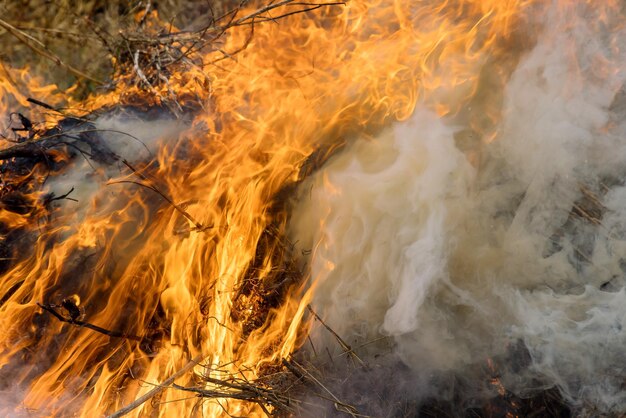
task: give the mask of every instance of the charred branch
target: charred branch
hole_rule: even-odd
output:
[[[49,50],[47,46],[37,39],[30,35],[0,18],[0,27],[4,28],[9,33],[16,39],[37,54],[47,59],[64,68],[77,77],[86,79],[100,85],[105,83],[66,63],[57,55],[53,52]]]
[[[24,143],[20,143],[8,148],[0,150],[0,160],[8,160],[14,158],[28,158],[33,159],[39,161],[44,157],[46,153],[46,149],[40,144],[36,142],[26,142]]]
[[[71,301],[63,300],[62,307],[68,311],[69,318],[63,315],[54,308],[57,306],[50,304],[45,304],[37,303],[38,306],[45,311],[51,314],[57,319],[62,322],[70,324],[78,327],[90,329],[94,331],[113,338],[122,338],[141,342],[142,338],[136,335],[117,331],[109,330],[87,322],[78,319],[80,312],[77,306],[73,305]]]
[[[57,112],[61,112],[59,110],[52,106],[48,104],[33,98],[27,98],[27,101],[36,105],[43,107],[43,108]]]

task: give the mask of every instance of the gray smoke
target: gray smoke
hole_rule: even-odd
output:
[[[626,157],[625,29],[619,22],[623,15],[603,17],[590,5],[543,5],[534,19],[543,28],[534,47],[521,58],[506,87],[503,114],[495,141],[477,148],[480,163],[469,164],[469,153],[457,143],[468,128],[455,119],[442,119],[419,104],[412,119],[389,128],[374,140],[358,139],[305,184],[292,212],[291,238],[312,253],[303,260],[315,284],[314,308],[370,365],[373,384],[363,389],[363,379],[343,385],[344,393],[357,392],[369,399],[356,401],[379,413],[390,406],[381,401],[381,388],[396,387],[395,398],[407,397],[417,402],[433,396],[448,400],[450,383],[499,377],[490,394],[464,386],[468,397],[491,396],[499,384],[520,397],[555,386],[573,409],[586,414],[604,413],[617,415],[626,411],[626,329]],[[312,340],[319,353],[322,346],[337,356],[341,351],[333,337],[321,327],[315,327]],[[410,372],[393,372],[406,367]]]
[[[148,162],[156,156],[160,146],[168,141],[173,142],[178,139],[178,135],[186,126],[184,122],[165,117],[147,120],[138,113],[123,110],[99,116],[93,123],[79,124],[67,132],[70,137],[82,139],[81,135],[88,135],[87,139],[74,141],[69,151],[74,154],[69,166],[60,173],[50,178],[46,183],[45,191],[59,197],[74,188],[70,196],[79,202],[61,200],[58,204],[69,205],[82,212],[90,208],[91,199],[99,193],[107,194],[112,198],[119,194],[119,186],[103,188],[104,184],[110,180],[126,176],[131,172],[121,161],[125,160],[132,164],[139,162]],[[94,147],[97,154],[94,157]]]

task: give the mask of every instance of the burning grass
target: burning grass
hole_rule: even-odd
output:
[[[5,248],[9,256],[2,261],[3,271],[9,271],[21,257],[19,251],[25,250],[18,242],[36,242],[39,234],[32,226],[48,224],[57,216],[63,216],[62,210],[53,203],[65,199],[80,203],[71,197],[73,188],[63,195],[45,194],[33,199],[32,191],[42,189],[46,183],[75,168],[74,160],[82,160],[92,167],[118,165],[125,167],[129,176],[138,180],[118,180],[108,183],[139,185],[147,196],[144,202],[155,207],[169,206],[192,224],[184,233],[204,233],[214,226],[203,226],[180,205],[174,202],[149,165],[138,169],[108,147],[104,135],[113,133],[122,135],[144,147],[140,139],[120,131],[98,128],[93,122],[112,113],[151,115],[170,111],[167,106],[149,111],[120,107],[101,109],[82,116],[72,116],[38,100],[28,98],[31,103],[63,116],[56,126],[50,129],[41,128],[21,114],[10,130],[12,145],[0,151],[1,168],[4,174],[0,203],[8,213],[31,216],[29,223],[19,226],[6,223]],[[203,356],[197,356],[133,402],[110,414],[113,418],[125,415],[147,403],[157,409],[164,389],[193,393],[201,406],[203,398],[221,401],[238,400],[258,405],[267,415],[286,416],[294,413],[295,396],[302,391],[303,372],[293,372],[302,367],[285,359],[269,362],[253,373],[258,377],[250,381],[247,376],[254,371],[246,367],[233,369],[234,361],[223,365],[202,364]],[[303,274],[296,266],[290,245],[284,234],[287,197],[297,184],[291,184],[278,192],[269,210],[275,220],[263,231],[256,246],[256,252],[235,292],[229,321],[242,328],[237,338],[243,343],[253,333],[263,333],[293,289],[303,284]],[[36,304],[43,311],[35,314],[37,333],[45,333],[51,323],[46,314],[62,323],[67,332],[73,328],[103,335],[114,341],[136,344],[148,355],[156,353],[170,337],[171,324],[160,305],[150,320],[150,326],[140,334],[135,334],[131,318],[114,318],[115,328],[102,326],[90,321],[89,309],[84,308],[78,296],[57,290],[44,295]],[[214,321],[229,333],[237,332],[214,315],[211,307],[212,299],[208,297],[200,300],[199,309],[205,320]],[[332,153],[328,150],[313,155],[306,164],[308,174],[314,173]],[[93,269],[93,254],[80,255],[76,271]],[[3,303],[13,298],[24,282],[19,280],[3,296]],[[177,379],[192,371],[192,378],[187,385],[175,384]],[[274,268],[268,273],[262,273],[269,257]],[[135,380],[134,373],[142,373],[140,368],[121,379]],[[265,347],[268,356],[279,347]]]
[[[467,259],[448,253],[445,268],[437,268],[447,232],[441,223],[450,201],[467,195],[447,187],[467,188],[477,172],[476,188],[485,187],[489,173],[499,169],[497,156],[483,159],[500,132],[508,82],[537,38],[519,34],[541,5],[534,1],[466,0],[435,3],[358,1],[344,2],[297,2],[190,4],[207,12],[196,20],[175,0],[151,3],[56,2],[57,19],[47,22],[37,1],[21,11],[9,4],[0,25],[11,52],[4,60],[1,103],[9,118],[3,133],[0,194],[0,327],[8,331],[0,338],[0,378],[16,387],[2,386],[9,400],[0,411],[58,416],[246,416],[367,415],[373,396],[388,414],[454,416],[459,409],[480,416],[570,413],[563,396],[547,385],[529,394],[508,388],[502,365],[525,372],[531,361],[530,347],[523,343],[496,349],[500,356],[474,359],[468,367],[480,381],[459,378],[452,370],[417,385],[409,359],[391,355],[412,335],[418,319],[409,316],[423,304],[461,300],[451,311],[470,327],[481,309],[468,304],[480,273],[455,284],[465,273],[444,279],[449,288],[435,294],[429,287]],[[554,232],[544,255],[547,259],[578,239],[579,229],[603,227],[606,196],[622,183],[583,182],[565,220]],[[324,294],[327,278],[342,271],[334,256],[364,245],[337,291]],[[320,222],[296,235],[304,244],[289,241],[298,196],[307,209],[297,215]],[[438,332],[427,350],[451,361],[456,350]],[[373,225],[388,225],[360,244],[350,240],[368,227],[359,217],[374,213]],[[336,216],[331,206],[309,204],[314,192],[319,202],[343,198],[349,214]],[[363,257],[384,248],[397,248],[379,269]],[[592,250],[576,245],[577,273],[591,263]],[[55,65],[50,77],[66,76],[58,89],[33,75]],[[414,388],[432,385],[446,392],[422,399]],[[406,309],[386,309],[384,300],[397,292]],[[517,216],[517,208],[497,211],[490,221]],[[415,268],[408,284],[394,282],[406,268]],[[600,74],[612,74],[610,65],[596,57]],[[83,40],[75,49],[59,46],[69,39]],[[346,169],[348,188],[334,187]],[[323,303],[325,297],[336,301],[340,294],[350,295],[333,306]],[[372,181],[366,186],[349,174],[353,171]],[[429,128],[410,144],[405,141],[425,126]],[[426,222],[426,227],[405,232],[415,222]],[[363,285],[358,282],[370,273],[377,279]],[[394,163],[405,164],[398,172],[384,168]],[[401,122],[396,135],[388,127]],[[12,68],[30,62],[31,69]],[[526,191],[513,196],[521,203]],[[451,124],[464,127],[452,134]],[[401,233],[392,234],[395,221]],[[467,175],[455,180],[450,173]]]

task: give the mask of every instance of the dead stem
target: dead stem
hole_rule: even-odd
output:
[[[143,181],[124,180],[112,181],[106,184],[112,185],[113,184],[125,184],[123,183],[134,184],[149,189],[156,193],[160,196],[178,212],[194,225],[194,231],[203,232],[213,227],[211,226],[204,226],[193,218],[190,214],[177,204],[156,186],[146,183],[150,181],[147,177],[134,168],[128,161],[122,159],[122,163],[128,167],[132,172],[135,175]]]
[[[361,366],[364,366],[365,364],[356,354],[350,346],[331,328],[324,322],[318,314],[314,311],[310,305],[307,305],[307,308],[314,316],[325,328],[327,330],[335,337],[342,348],[346,354],[355,359],[359,362]]]
[[[157,385],[148,392],[131,403],[111,414],[106,417],[108,418],[118,418],[127,414],[155,396],[174,383],[175,380],[191,369],[201,360],[202,356],[198,355],[192,359],[182,368],[173,374],[167,379],[160,384]]]
[[[142,341],[142,338],[136,335],[126,333],[122,332],[109,330],[87,322],[82,321],[77,319],[78,315],[74,315],[73,311],[67,310],[70,314],[70,318],[67,318],[57,311],[54,305],[37,303],[38,306],[51,314],[60,321],[83,328],[87,328],[110,337],[117,338],[122,338],[137,341]]]
[[[61,58],[48,49],[44,44],[35,38],[0,18],[0,27],[2,27],[13,36],[22,43],[39,55],[54,62],[58,65],[63,67],[79,78],[83,78],[103,86],[105,83],[85,73],[62,61]]]
[[[359,413],[357,408],[342,401],[336,396],[321,382],[303,366],[293,359],[289,360],[283,359],[283,365],[293,373],[296,377],[307,380],[320,388],[330,396],[334,404],[336,410],[342,412],[346,413],[355,418],[358,417],[367,417],[367,416]]]

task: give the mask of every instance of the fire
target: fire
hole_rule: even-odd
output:
[[[302,179],[307,159],[319,149],[331,149],[357,135],[371,135],[392,122],[409,118],[419,100],[441,115],[454,115],[472,103],[480,102],[485,114],[473,114],[471,124],[485,144],[493,138],[501,97],[497,94],[476,94],[485,83],[503,86],[516,58],[507,51],[520,40],[514,36],[534,0],[452,0],[440,2],[358,0],[253,26],[240,26],[229,32],[219,49],[203,53],[202,62],[216,64],[171,74],[168,86],[156,92],[130,85],[120,76],[116,89],[68,106],[88,112],[122,103],[163,103],[172,92],[182,103],[199,104],[191,123],[179,136],[162,138],[155,158],[133,167],[141,177],[122,166],[114,182],[97,173],[92,180],[103,185],[92,199],[54,211],[49,223],[0,208],[0,219],[7,228],[41,229],[28,253],[18,254],[0,278],[1,312],[0,363],[24,393],[18,410],[3,410],[4,415],[32,411],[37,415],[89,417],[112,413],[144,395],[195,360],[192,373],[183,374],[176,384],[213,389],[211,380],[236,375],[251,381],[262,377],[300,347],[307,330],[306,307],[315,289],[315,277],[303,278],[293,270],[289,245],[283,239],[289,211],[283,193]],[[257,403],[221,398],[200,400],[177,390],[162,390],[156,401],[144,403],[129,414],[136,416],[264,416],[266,412]],[[68,96],[28,78],[28,72],[4,68],[0,94],[3,114],[26,104],[30,95],[54,106]],[[37,303],[58,305],[70,296],[86,322],[132,336],[140,340],[113,337],[58,321],[40,309]],[[151,190],[123,181],[132,181],[164,191],[172,205]],[[46,111],[45,126],[54,126],[62,116]],[[241,51],[231,58],[219,51]],[[31,200],[42,200],[34,189]]]

